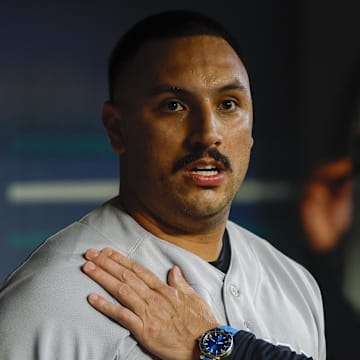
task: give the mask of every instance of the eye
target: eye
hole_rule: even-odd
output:
[[[176,112],[184,110],[184,107],[180,102],[173,100],[169,101],[167,101],[160,106],[160,110],[166,112]]]
[[[232,100],[225,100],[221,102],[219,106],[220,110],[229,111],[233,111],[237,108],[238,104],[236,101]]]

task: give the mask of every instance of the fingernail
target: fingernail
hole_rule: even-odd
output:
[[[98,250],[94,249],[89,249],[86,253],[86,257],[90,259],[92,259],[96,258],[99,254]]]
[[[179,267],[175,265],[174,268],[173,266],[174,272],[176,277],[181,277],[182,275],[181,271]]]
[[[94,293],[91,293],[88,297],[89,302],[93,302],[97,300],[98,299],[98,295]]]
[[[95,269],[95,264],[91,262],[86,262],[84,265],[83,269],[86,271],[91,271]]]

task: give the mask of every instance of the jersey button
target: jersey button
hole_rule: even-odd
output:
[[[239,297],[240,293],[240,292],[237,286],[233,284],[230,285],[230,290],[231,294],[235,297]]]

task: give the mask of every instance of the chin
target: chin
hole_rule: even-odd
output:
[[[216,189],[212,189],[192,191],[185,191],[189,189],[177,188],[178,191],[172,194],[167,200],[171,199],[170,203],[173,209],[176,208],[180,216],[182,214],[197,220],[202,220],[216,216],[223,216],[227,217],[229,213],[232,201],[237,191],[230,191],[230,185],[226,190],[218,188]]]
[[[219,203],[211,202],[195,202],[197,203],[192,202],[192,203],[183,204],[183,211],[186,215],[190,216],[194,219],[199,219],[197,220],[212,218],[215,216],[227,216],[230,208],[229,202],[223,202]]]

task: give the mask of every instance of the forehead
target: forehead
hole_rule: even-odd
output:
[[[227,41],[220,37],[205,35],[198,35],[185,37],[166,39],[158,39],[150,41],[141,47],[133,59],[124,70],[123,77],[128,86],[142,83],[142,89],[151,84],[155,86],[164,83],[170,83],[175,86],[200,88],[205,86],[206,88],[222,86],[227,83],[236,81],[242,84],[244,87],[249,89],[249,82],[246,70],[242,62],[237,54]]]

